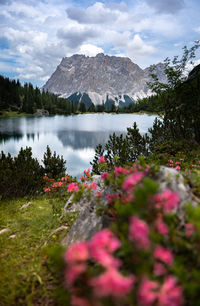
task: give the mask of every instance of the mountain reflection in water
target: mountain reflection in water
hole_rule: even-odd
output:
[[[100,143],[104,144],[108,141],[109,135],[114,132],[118,135],[126,133],[126,128],[132,126],[134,121],[136,121],[141,133],[147,132],[148,128],[152,127],[155,116],[151,115],[119,114],[120,115],[110,114],[83,114],[85,115],[69,116],[30,117],[10,118],[0,119],[0,151],[4,151],[7,155],[8,151],[13,156],[17,155],[21,147],[32,147],[33,156],[41,160],[48,144],[52,151],[56,151],[57,154],[62,155],[67,162],[67,172],[74,176],[80,176],[83,170],[89,167],[94,155],[96,146]]]

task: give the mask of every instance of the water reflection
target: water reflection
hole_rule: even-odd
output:
[[[13,156],[18,154],[21,147],[32,147],[33,156],[41,160],[46,149],[46,146],[49,145],[52,151],[56,151],[57,154],[62,155],[67,161],[67,169],[70,174],[75,176],[79,176],[83,170],[89,167],[94,155],[95,148],[99,143],[106,144],[110,134],[114,132],[118,134],[126,132],[126,128],[132,126],[133,122],[136,121],[141,133],[147,132],[148,128],[152,126],[155,116],[126,114],[115,115],[111,114],[84,114],[86,115],[68,116],[36,117],[26,117],[16,118],[0,119],[0,151],[2,150],[6,153],[10,152]]]
[[[109,138],[109,135],[113,133],[113,131],[94,131],[96,132],[90,131],[78,131],[73,130],[69,131],[61,131],[57,133],[58,139],[62,142],[63,146],[70,146],[74,149],[92,148],[96,148],[97,145],[101,143],[103,145],[106,143]],[[120,132],[116,132],[117,135],[121,134]]]

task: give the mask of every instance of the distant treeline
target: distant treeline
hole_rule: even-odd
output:
[[[19,113],[25,112],[23,113],[33,114],[39,109],[47,110],[51,114],[71,114],[81,112],[81,113],[88,112],[102,112],[106,111],[109,112],[124,113],[124,112],[128,113],[145,111],[150,112],[159,112],[163,110],[163,105],[161,100],[158,96],[153,96],[139,100],[135,103],[123,108],[118,108],[113,104],[107,109],[104,104],[95,106],[96,105],[92,104],[87,109],[84,103],[71,102],[64,98],[61,98],[51,93],[41,91],[37,86],[35,89],[31,83],[26,83],[22,86],[18,80],[11,80],[0,75],[0,111],[15,111]]]

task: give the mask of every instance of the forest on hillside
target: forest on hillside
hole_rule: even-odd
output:
[[[34,114],[38,109],[42,109],[46,110],[51,114],[61,114],[66,115],[75,113],[94,112],[105,112],[128,113],[144,111],[151,112],[159,112],[163,110],[163,106],[162,101],[159,96],[153,96],[139,100],[135,103],[123,108],[119,108],[112,104],[108,109],[104,104],[95,106],[96,105],[92,104],[88,107],[83,103],[79,103],[78,101],[71,102],[64,98],[61,98],[51,93],[41,91],[37,86],[35,89],[31,83],[26,83],[22,86],[18,80],[11,80],[0,75],[0,112],[5,111],[14,111],[20,113]]]

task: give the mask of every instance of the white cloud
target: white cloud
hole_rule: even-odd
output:
[[[2,37],[0,41],[0,53],[1,57],[0,70],[14,72],[22,78],[30,78],[43,82],[53,73],[63,57],[70,56],[75,53],[82,53],[89,56],[93,56],[104,51],[108,54],[130,57],[133,61],[143,66],[155,63],[166,57],[177,53],[177,49],[181,51],[181,46],[175,45],[181,41],[186,46],[191,40],[199,39],[195,35],[200,32],[198,9],[194,10],[194,0],[185,0],[188,11],[184,10],[180,0],[174,0],[176,5],[173,12],[170,6],[172,0],[161,1],[155,0],[143,0],[119,2],[115,0],[107,1],[97,1],[87,5],[88,2],[69,0],[44,0],[33,1],[22,0],[16,1],[12,0],[4,1],[4,5],[1,5],[0,22]],[[191,20],[192,24],[188,27],[186,20]],[[3,48],[6,43],[8,49]],[[176,16],[172,13],[176,11]]]
[[[95,56],[99,53],[104,53],[104,50],[101,48],[91,44],[86,44],[82,45],[77,53],[79,54],[83,54],[87,56]]]
[[[86,9],[79,8],[75,7],[68,8],[66,11],[69,18],[73,20],[75,20],[80,23],[87,24],[99,24],[110,23],[118,17],[118,15],[115,9],[111,9],[105,6],[106,5],[100,2],[96,2],[94,5],[90,6]],[[117,6],[114,8],[118,8]]]
[[[200,26],[199,26],[194,29],[197,33],[200,33]]]
[[[178,14],[176,13],[183,9],[185,5],[184,0],[163,0],[165,1],[157,0],[146,0],[146,2],[149,6],[153,7],[156,11],[156,12],[166,14]]]

